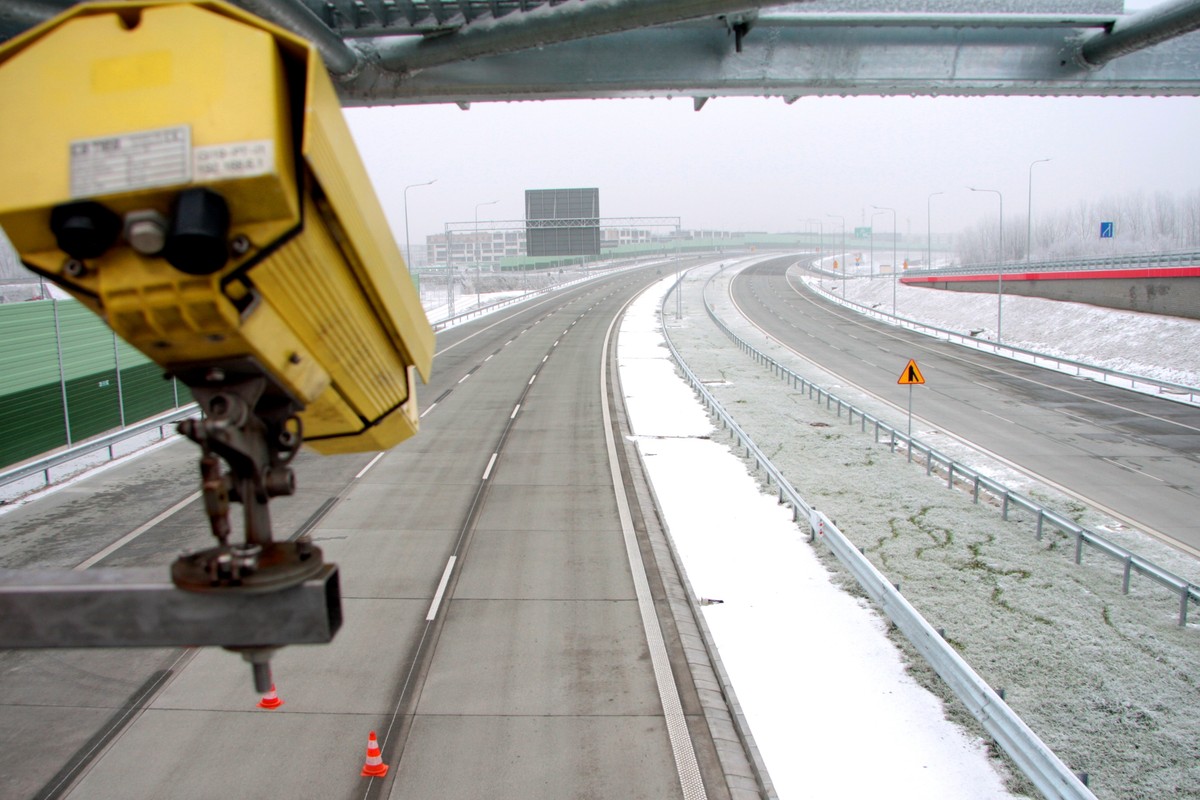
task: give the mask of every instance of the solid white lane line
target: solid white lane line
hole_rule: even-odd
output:
[[[456,562],[457,556],[451,556],[444,571],[426,617],[426,621],[433,621],[436,617],[438,611],[448,584],[453,568]]]
[[[510,420],[515,419],[515,418],[521,407],[521,404],[518,403],[514,408],[510,416]]]
[[[202,492],[197,491],[173,506],[119,539],[73,568],[76,572],[85,570],[102,560],[110,554],[177,512],[200,497]]]
[[[360,479],[386,454],[384,452],[380,452],[365,466],[355,475],[355,479]]]
[[[612,320],[603,341],[600,362],[600,384],[602,419],[610,469],[627,556],[659,696],[662,705],[670,743],[684,797],[690,799],[707,797],[696,754],[687,726],[660,624],[654,607],[645,566],[634,528],[629,503],[620,469],[612,428],[612,420],[608,397],[607,359],[611,334],[620,316],[619,312]]]
[[[483,474],[482,480],[486,481],[488,479],[496,461],[499,453],[493,453]]]

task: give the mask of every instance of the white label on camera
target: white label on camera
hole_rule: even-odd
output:
[[[191,138],[189,125],[77,140],[70,143],[70,193],[73,198],[95,197],[153,187],[190,183],[191,179]]]

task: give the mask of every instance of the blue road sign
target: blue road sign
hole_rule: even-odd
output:
[[[1100,238],[1114,238],[1114,222],[1101,222],[1100,227]]]

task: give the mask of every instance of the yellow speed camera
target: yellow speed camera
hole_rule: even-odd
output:
[[[27,266],[60,285],[106,320],[113,330],[196,391],[251,375],[267,378],[256,411],[273,404],[298,409],[305,442],[326,453],[388,448],[417,431],[416,377],[429,378],[434,337],[346,125],[335,92],[317,53],[307,42],[225,3],[134,0],[80,5],[0,48],[0,104],[8,119],[0,129],[0,223]]]

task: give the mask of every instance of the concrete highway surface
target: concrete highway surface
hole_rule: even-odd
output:
[[[756,797],[755,780],[669,557],[635,456],[627,449],[619,400],[608,406],[616,375],[609,328],[629,299],[659,276],[660,266],[601,277],[439,334],[432,382],[423,388],[421,433],[386,454],[297,458],[298,492],[271,504],[276,539],[304,527],[340,570],[345,624],[330,645],[284,647],[271,662],[281,708],[260,710],[248,667],[237,655],[217,649],[0,651],[0,796],[7,798],[589,798]],[[168,565],[179,552],[212,544],[198,491],[197,447],[181,440],[92,476],[0,516],[0,567]],[[389,772],[382,778],[360,777],[369,732],[376,731]],[[92,565],[93,556],[133,530],[144,532]]]
[[[905,410],[908,388],[896,383],[909,358],[916,360],[926,383],[913,389],[918,393],[914,413],[928,424],[984,448],[1017,468],[1193,555],[1200,555],[1200,519],[1196,516],[1200,492],[1200,410],[1187,405],[1128,391],[965,348],[873,321],[825,300],[802,286],[796,257],[775,259],[747,268],[733,279],[730,291],[739,310],[769,336],[850,383]]]

